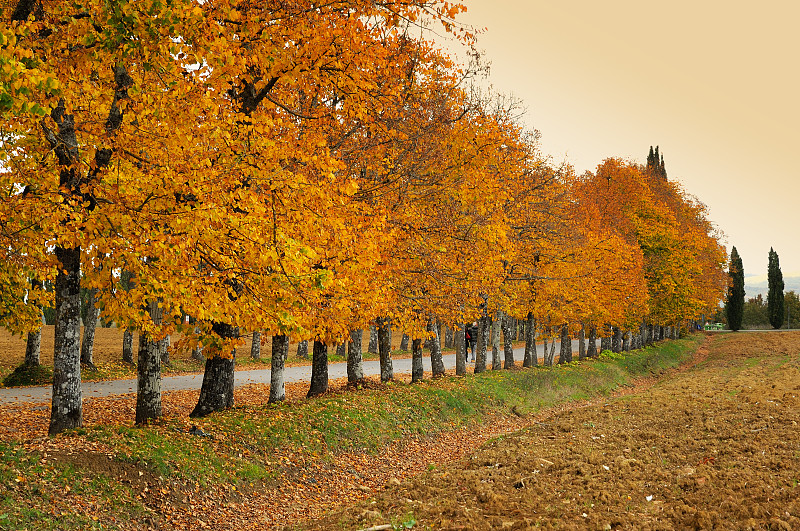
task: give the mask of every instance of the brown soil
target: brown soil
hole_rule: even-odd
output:
[[[665,530],[672,529],[800,529],[800,333],[796,332],[720,334],[709,339],[691,368],[678,372],[639,392],[531,419],[526,429],[493,440],[467,457],[451,464],[432,461],[435,470],[388,488],[376,497],[309,525],[314,529],[357,529],[416,520],[416,529],[520,529],[524,528]]]

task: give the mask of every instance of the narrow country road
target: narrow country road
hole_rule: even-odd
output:
[[[136,394],[137,379],[126,379],[124,380],[89,381],[82,383],[83,398],[102,397],[113,395]],[[0,403],[6,404],[21,403],[49,403],[51,399],[52,386],[38,386],[0,389]],[[203,378],[203,373],[162,377],[162,392],[182,390],[200,389]],[[235,387],[256,383],[269,384],[271,371],[267,369],[259,370],[236,370]],[[311,365],[285,367],[285,383],[304,382],[311,382]],[[330,379],[347,378],[346,362],[330,363],[328,367]],[[411,358],[392,359],[394,374],[411,374]],[[380,374],[379,360],[363,361],[364,376],[375,376]],[[443,359],[446,369],[455,369],[455,354],[444,354]],[[514,350],[515,360],[520,361],[524,354],[524,347],[519,347]],[[423,360],[424,371],[431,372],[430,358],[426,355]],[[542,359],[542,343],[537,341],[537,353]],[[572,352],[578,351],[578,340],[572,340]],[[556,356],[560,348],[560,343],[556,341]],[[489,351],[487,361],[491,366],[491,351]],[[471,371],[472,365],[468,363],[468,371]]]

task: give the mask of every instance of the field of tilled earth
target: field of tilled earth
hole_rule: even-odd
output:
[[[629,394],[572,407],[531,418],[529,428],[491,441],[467,458],[384,490],[375,498],[310,525],[314,529],[361,529],[390,524],[399,529],[414,524],[414,529],[517,529],[536,528],[616,530],[729,529],[800,529],[800,332],[714,334],[708,337],[691,364]]]

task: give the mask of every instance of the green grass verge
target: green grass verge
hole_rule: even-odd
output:
[[[259,407],[239,407],[194,422],[211,437],[187,434],[185,419],[168,419],[146,427],[99,427],[77,430],[67,437],[82,437],[108,445],[120,461],[131,463],[152,476],[183,483],[195,489],[210,485],[245,486],[268,482],[284,471],[301,465],[308,458],[330,458],[335,452],[377,452],[396,441],[410,437],[423,437],[487,421],[493,414],[527,414],[568,401],[607,395],[636,378],[657,373],[685,361],[697,347],[701,337],[693,337],[625,354],[555,367],[507,371],[488,371],[482,374],[447,378],[415,384],[391,383],[380,389],[364,389],[320,397],[312,400]],[[119,512],[145,513],[130,490],[103,477],[65,467],[48,468],[41,465],[35,455],[26,456],[14,445],[0,445],[0,483],[17,487],[4,494],[0,490],[0,529],[92,528],[96,522],[76,512],[56,517],[51,502],[66,485],[98,500],[114,499],[99,522],[128,518]]]
[[[53,375],[52,369],[41,365],[35,365],[31,366],[23,364],[14,369],[13,371],[2,379],[3,385],[7,387],[20,386],[42,385],[51,384]]]
[[[51,466],[36,453],[28,453],[17,444],[0,442],[0,529],[61,530],[104,529],[115,528],[113,521],[138,521],[148,512],[130,489],[104,474],[91,474],[68,465]],[[113,507],[114,513],[104,518],[103,507]]]
[[[240,407],[196,421],[196,425],[213,437],[200,437],[185,433],[185,419],[171,419],[157,425],[140,428],[119,428],[99,427],[86,431],[88,438],[110,444],[125,460],[143,464],[157,475],[195,481],[202,485],[222,481],[234,484],[272,478],[286,455],[326,456],[333,452],[352,451],[376,452],[393,442],[411,436],[432,435],[443,431],[484,422],[491,414],[525,414],[565,402],[610,394],[616,387],[629,384],[634,378],[653,374],[678,365],[696,349],[700,338],[690,338],[632,352],[617,359],[599,359],[549,368],[509,371],[491,371],[461,378],[453,377],[413,384],[391,383],[379,390],[359,390],[327,396],[299,403],[286,403],[261,407]]]

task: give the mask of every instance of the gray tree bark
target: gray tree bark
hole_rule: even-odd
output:
[[[503,335],[504,356],[503,369],[511,369],[515,368],[515,364],[513,348],[514,334],[516,327],[511,325],[513,320],[507,316],[503,316],[501,320],[501,327]]]
[[[347,360],[347,347],[346,343],[343,341],[336,345],[336,353],[337,357]]]
[[[206,357],[203,355],[203,349],[202,344],[199,343],[192,349],[191,358],[197,361],[204,362]],[[195,327],[194,331],[195,335],[200,333],[200,327]]]
[[[454,348],[454,333],[453,329],[449,326],[446,325],[443,327],[444,331],[444,348]]]
[[[161,359],[162,366],[170,364],[169,349],[171,339],[169,335],[166,335],[163,339],[159,341],[159,348]]]
[[[603,335],[601,338],[601,350],[611,350],[612,346],[611,338],[613,334],[610,326],[606,325],[603,330]]]
[[[410,340],[409,336],[405,333],[403,333],[401,339],[400,346],[400,350],[406,351],[409,350],[409,340]]]
[[[587,356],[586,349],[585,326],[584,324],[581,324],[581,328],[578,333],[579,349],[579,360],[584,360]]]
[[[546,330],[543,330],[543,335],[542,339],[543,347],[543,353],[542,362],[543,366],[548,366],[547,364],[548,352],[548,342],[546,332]]]
[[[40,327],[36,330],[27,334],[25,358],[24,364],[29,367],[40,366],[42,328]],[[43,313],[42,318],[44,323]]]
[[[95,368],[93,361],[93,346],[99,312],[99,308],[96,304],[97,300],[97,288],[91,288],[88,293],[87,309],[86,318],[84,325],[83,339],[81,343],[81,363],[92,369]]]
[[[324,393],[328,390],[328,366],[327,345],[323,342],[319,340],[315,340],[313,344],[312,367],[312,373],[309,391],[308,390],[307,397],[311,397],[318,396]]]
[[[234,407],[234,388],[236,351],[234,350],[230,358],[224,358],[216,353],[206,358],[205,370],[198,403],[189,417],[204,417],[214,412]],[[225,323],[214,322],[211,329],[222,338],[238,338],[238,328]]]
[[[477,374],[484,372],[486,369],[487,347],[490,337],[490,331],[491,325],[489,317],[485,314],[478,320],[478,325],[476,349],[476,355],[474,373]]]
[[[161,385],[161,351],[160,347],[161,341],[152,339],[146,332],[140,332],[139,337],[137,373],[137,391],[135,421],[139,425],[147,423],[151,419],[160,418],[162,414]],[[158,300],[148,302],[148,310],[151,318],[156,326],[162,323],[163,309],[159,307]]]
[[[423,361],[423,344],[422,339],[417,338],[412,341],[412,384],[423,380],[424,376]]]
[[[285,335],[274,335],[272,338],[271,361],[270,384],[270,390],[268,403],[276,403],[285,400],[285,389],[284,372],[285,362],[288,356],[289,346],[289,337]]]
[[[362,343],[363,329],[351,330],[348,346],[347,371],[349,383],[354,384],[359,382],[364,379],[363,370]]]
[[[612,349],[611,347],[612,352],[619,353],[622,351],[622,332],[620,328],[614,325],[611,330],[612,330]]]
[[[252,359],[257,360],[261,359],[261,331],[253,331],[252,334],[250,355]]]
[[[454,345],[456,360],[455,367],[456,375],[461,376],[465,375],[467,371],[467,362],[466,358],[467,354],[465,335],[464,330],[466,326],[458,322],[454,327]]]
[[[370,335],[368,345],[368,353],[375,354],[379,354],[379,346],[378,329],[377,331],[378,326],[374,325],[370,325],[369,330]]]
[[[499,370],[502,368],[502,364],[500,354],[501,319],[502,314],[498,312],[491,324],[491,333],[492,355],[492,370]]]
[[[377,325],[378,345],[381,381],[385,382],[393,380],[393,367],[391,355],[391,333],[390,322],[388,318],[381,318],[376,321]]]
[[[122,358],[123,361],[132,365],[134,364],[133,355],[133,350],[132,346],[133,342],[133,328],[126,328],[123,333]]]
[[[55,314],[54,363],[51,414],[49,432],[51,436],[73,428],[81,427],[83,422],[80,355],[80,267],[81,247],[69,248],[58,246],[54,251],[60,263],[55,281]]]
[[[622,345],[622,350],[628,353],[631,349],[631,339],[632,335],[630,332],[626,331],[623,336]]]
[[[589,333],[587,356],[589,358],[597,358],[599,354],[597,349],[596,338],[596,328],[593,324],[590,328]]]
[[[299,359],[308,360],[309,341],[307,340],[303,340],[298,343],[297,348],[297,356]]]
[[[523,362],[523,367],[530,367],[538,365],[538,356],[536,352],[535,335],[535,321],[532,312],[527,313],[526,323],[524,324],[525,350]]]
[[[429,318],[427,326],[427,331],[432,335],[431,339],[430,356],[432,368],[432,374],[433,378],[438,378],[445,375],[445,367],[443,362],[439,332],[439,328],[433,318]]]
[[[569,328],[567,324],[563,324],[561,327],[560,336],[560,347],[559,364],[570,363],[572,360],[572,355],[571,338],[569,332]]]

